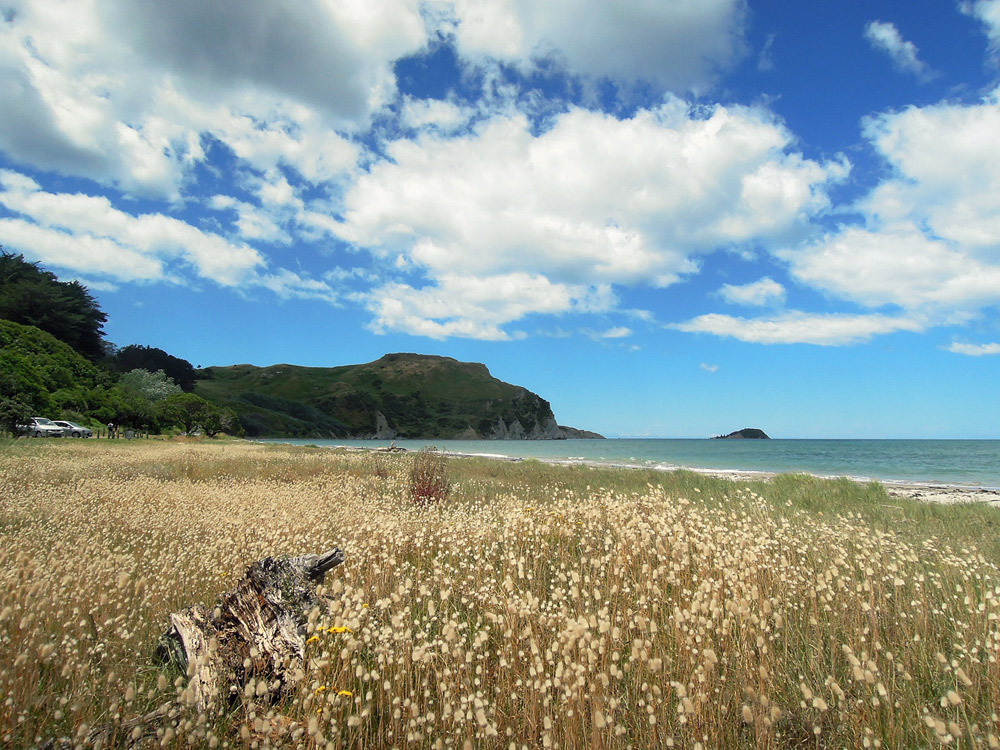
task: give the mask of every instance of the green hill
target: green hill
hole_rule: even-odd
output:
[[[601,436],[558,426],[548,402],[525,388],[496,380],[483,364],[459,362],[451,358],[413,354],[389,354],[372,363],[328,368],[304,367],[284,364],[267,367],[240,365],[202,369],[194,392],[220,406],[234,409],[248,436],[283,436],[348,438],[481,439],[556,439]]]
[[[0,397],[18,399],[38,412],[45,414],[69,410],[85,411],[94,398],[93,389],[107,385],[113,380],[110,375],[93,364],[67,344],[39,328],[6,320],[0,320]]]

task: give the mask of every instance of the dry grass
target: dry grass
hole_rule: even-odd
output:
[[[157,739],[162,747],[542,748],[747,747],[997,747],[1000,734],[1000,578],[995,557],[978,550],[975,536],[989,531],[965,525],[960,547],[945,545],[926,532],[919,508],[903,505],[892,523],[882,524],[878,489],[792,479],[752,488],[682,474],[651,476],[478,461],[451,462],[452,496],[427,508],[414,506],[408,485],[413,456],[382,456],[239,443],[6,443],[0,458],[0,744],[25,748],[55,737],[80,745],[93,725],[122,722],[163,705],[171,712]],[[326,582],[332,605],[312,618],[308,662],[294,697],[271,706],[265,684],[238,698],[229,713],[200,717],[189,708],[184,676],[156,668],[152,651],[171,611],[216,598],[250,562],[263,556],[316,552],[332,546],[344,548],[348,560]],[[792,495],[808,496],[809,511],[792,502]]]

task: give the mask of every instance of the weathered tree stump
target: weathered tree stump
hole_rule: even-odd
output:
[[[251,565],[232,591],[226,593],[215,607],[197,605],[170,615],[171,628],[162,636],[157,651],[162,659],[175,661],[188,672],[194,706],[202,712],[212,705],[218,706],[243,692],[251,678],[273,687],[269,692],[276,697],[294,682],[295,673],[303,666],[309,612],[323,603],[316,590],[327,572],[344,561],[344,553],[337,548],[322,554],[288,558],[265,558]]]

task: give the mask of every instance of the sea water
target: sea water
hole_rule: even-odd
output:
[[[802,440],[609,439],[601,440],[512,441],[395,440],[396,447],[414,450],[429,447],[448,452],[528,459],[664,469],[685,468],[700,470],[778,473],[804,473],[828,477],[844,476],[856,479],[998,489],[1000,485],[1000,440]],[[352,440],[282,439],[285,443],[373,448],[390,446],[390,441]]]

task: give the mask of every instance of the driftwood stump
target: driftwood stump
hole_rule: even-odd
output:
[[[188,672],[195,707],[204,712],[211,704],[219,706],[242,692],[252,678],[271,686],[270,695],[277,696],[294,682],[294,675],[303,665],[309,612],[323,602],[316,592],[327,572],[344,561],[344,553],[337,548],[323,554],[289,558],[265,558],[251,565],[232,591],[226,593],[215,607],[197,605],[170,615],[171,627],[160,640],[158,652],[162,659],[175,661]]]

